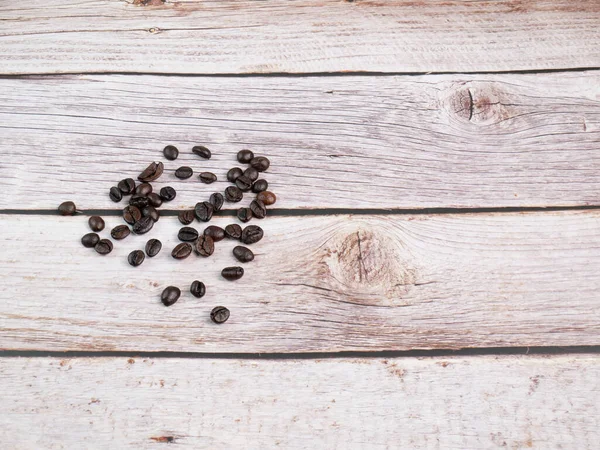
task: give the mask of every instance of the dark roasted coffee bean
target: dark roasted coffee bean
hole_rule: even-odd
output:
[[[151,184],[147,183],[142,183],[137,186],[135,190],[135,194],[139,195],[146,196],[151,193],[153,189]]]
[[[264,234],[262,228],[258,226],[254,225],[249,225],[243,229],[241,237],[241,241],[245,244],[249,245],[258,242],[262,239]]]
[[[228,238],[237,240],[241,238],[242,233],[242,229],[240,225],[236,224],[230,224],[225,227],[225,233]]]
[[[164,166],[162,162],[152,162],[138,177],[139,180],[143,182],[148,182],[153,181],[157,179],[163,174]]]
[[[209,236],[201,235],[195,243],[194,248],[196,254],[206,257],[211,256],[214,252],[214,243],[213,239]]]
[[[180,289],[174,286],[169,286],[164,289],[161,295],[161,299],[162,303],[166,306],[170,306],[177,302],[181,294]]]
[[[89,248],[95,247],[95,245],[99,242],[100,238],[98,234],[94,233],[89,233],[85,235],[81,238],[81,242],[84,247]]]
[[[160,207],[162,204],[162,199],[158,194],[154,193],[151,193],[147,195],[147,197],[150,205],[156,208]]]
[[[210,159],[212,155],[210,150],[204,146],[198,145],[200,146],[195,146],[192,148],[192,152],[197,155],[201,157],[206,159]]]
[[[254,157],[253,151],[245,149],[238,152],[237,157],[238,162],[246,164],[250,162]]]
[[[243,175],[239,177],[238,177],[235,183],[238,188],[242,191],[245,192],[250,190],[252,186],[253,182],[249,178],[244,175]]]
[[[269,191],[263,191],[258,194],[256,199],[263,202],[265,206],[269,206],[275,203],[276,202],[276,198],[275,194]]]
[[[201,172],[199,176],[200,181],[201,181],[206,184],[210,184],[216,181],[217,180],[217,176],[213,173],[209,172]]]
[[[111,230],[111,237],[116,240],[121,240],[125,238],[130,235],[131,230],[130,229],[127,225],[118,225]]]
[[[89,226],[92,231],[97,232],[102,231],[105,227],[105,221],[99,216],[91,216],[88,221]]]
[[[191,285],[190,289],[190,293],[194,296],[198,298],[202,298],[205,294],[206,292],[206,288],[204,283],[198,280],[195,280]]]
[[[243,175],[250,179],[253,182],[257,180],[259,176],[259,174],[257,170],[251,167],[250,167],[245,170]]]
[[[178,234],[178,238],[180,241],[187,242],[191,242],[196,241],[197,238],[198,240],[199,235],[198,231],[194,228],[190,227],[183,227],[179,230]]]
[[[130,198],[129,205],[134,206],[141,210],[149,204],[149,200],[147,197],[136,194],[135,194]]]
[[[134,224],[132,228],[134,233],[138,235],[144,234],[148,232],[152,229],[154,224],[154,220],[151,217],[147,216],[143,217],[138,221]]]
[[[255,181],[252,187],[252,191],[255,193],[259,193],[267,190],[268,188],[268,183],[267,181],[263,179],[258,179],[260,180]]]
[[[253,216],[252,210],[249,208],[239,208],[237,212],[237,217],[241,222],[245,223],[251,220]]]
[[[223,277],[224,278],[230,281],[234,281],[240,279],[244,274],[244,270],[242,267],[236,266],[234,267],[227,267],[223,269],[221,273]]]
[[[110,199],[114,202],[120,202],[122,199],[123,195],[119,188],[114,186],[110,188],[109,195]]]
[[[183,225],[187,225],[191,224],[194,220],[195,216],[194,210],[183,210],[185,211],[180,211],[178,214],[178,218],[179,220]]]
[[[127,178],[120,181],[117,186],[123,195],[128,195],[133,194],[136,188],[135,181],[131,178]]]
[[[144,262],[145,258],[145,255],[143,251],[139,250],[133,250],[128,256],[128,261],[131,266],[136,267],[140,265]]]
[[[172,145],[167,145],[163,150],[163,154],[166,159],[171,161],[177,159],[179,154],[178,148]]]
[[[235,183],[235,182],[239,177],[243,175],[243,170],[237,167],[235,167],[230,169],[227,173],[227,180],[231,182],[231,183]]]
[[[254,259],[254,255],[252,251],[246,247],[242,246],[236,246],[233,250],[233,254],[237,260],[243,263],[249,262],[253,260]]]
[[[214,193],[210,195],[209,201],[213,206],[213,208],[215,212],[220,211],[222,207],[224,202],[224,198],[222,194],[218,193]]]
[[[210,236],[213,240],[214,242],[218,242],[224,239],[225,237],[225,231],[223,228],[216,226],[212,225],[207,227],[204,231],[204,235],[206,236]]]
[[[158,213],[157,209],[152,206],[148,206],[142,209],[142,216],[145,217],[149,217],[155,222],[159,221],[160,216],[159,211]]]
[[[253,200],[250,205],[250,209],[252,210],[253,217],[256,217],[257,219],[261,219],[265,218],[267,214],[267,210],[263,202],[259,200]]]
[[[270,166],[270,162],[268,158],[264,157],[255,157],[250,161],[250,165],[259,172],[263,172],[267,170]]]
[[[66,202],[61,203],[58,208],[58,211],[61,215],[66,216],[70,216],[75,214],[76,212],[76,206],[74,202],[70,201],[66,201]]]
[[[193,169],[187,166],[182,166],[175,171],[175,176],[180,179],[186,179],[190,178],[193,174]]]
[[[113,245],[111,241],[107,239],[100,239],[94,248],[96,252],[102,255],[105,255],[110,253],[113,249]]]
[[[128,224],[132,225],[136,222],[141,219],[142,215],[140,209],[134,206],[131,206],[131,205],[124,208],[123,213],[123,218]]]
[[[230,186],[225,189],[225,199],[229,202],[237,202],[241,201],[243,197],[243,193],[238,187],[234,186]]]
[[[179,244],[173,249],[171,254],[173,258],[178,259],[184,259],[188,257],[191,253],[192,251],[192,247],[190,243],[185,242]]]
[[[207,222],[211,220],[213,214],[214,208],[212,204],[208,202],[201,202],[196,204],[194,210],[196,218],[200,221]]]
[[[171,201],[176,198],[176,193],[175,189],[169,186],[167,186],[160,189],[160,197],[163,201],[167,202]]]
[[[156,239],[151,239],[146,243],[145,250],[145,251],[148,257],[153,257],[157,255],[161,250],[162,248],[162,244],[160,240]]]
[[[210,317],[213,322],[217,324],[221,324],[225,322],[229,319],[230,315],[230,311],[225,307],[221,306],[214,307],[210,314]]]

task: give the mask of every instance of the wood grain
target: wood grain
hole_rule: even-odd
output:
[[[266,360],[255,361],[188,359],[102,358],[5,358],[0,360],[0,373],[4,386],[0,408],[0,437],[17,449],[100,448],[160,448],[159,444],[173,443],[177,448],[194,449],[268,448],[305,449],[386,449],[397,448],[426,449],[561,448],[594,449],[597,442],[600,398],[600,360],[597,355],[545,357],[499,357],[400,359]]]
[[[125,176],[136,176],[150,161],[162,158],[162,148],[171,142],[181,148],[179,160],[166,163],[167,172],[157,187],[172,183],[180,193],[170,207],[189,207],[212,192],[227,187],[224,181],[206,187],[195,178],[184,183],[175,179],[172,172],[181,165],[215,172],[222,181],[240,149],[249,147],[273,160],[267,178],[279,198],[277,208],[385,208],[567,206],[600,205],[600,71],[530,75],[267,78],[210,78],[138,76],[91,76],[0,80],[3,99],[0,108],[1,141],[0,185],[8,194],[0,197],[0,209],[54,209],[61,200],[72,199],[82,208],[114,208],[107,190]],[[191,146],[201,143],[213,149],[214,158],[207,162],[190,153]]]
[[[441,0],[425,1],[393,0],[384,2],[360,0],[354,1],[323,0],[225,1],[187,1],[135,0],[86,2],[82,0],[27,0],[17,3],[4,2],[0,7],[3,27],[0,32],[0,73],[15,74],[106,72],[185,73],[299,73],[365,71],[386,72],[464,72],[557,69],[600,66],[600,5],[596,0],[478,1]]]
[[[113,254],[103,257],[81,246],[78,238],[88,231],[86,217],[26,216],[0,216],[2,232],[0,239],[0,310],[1,348],[35,350],[108,350],[282,353],[321,351],[434,349],[478,347],[598,345],[600,332],[600,280],[596,273],[600,262],[600,212],[413,216],[362,216],[280,217],[261,221],[266,237],[252,247],[257,259],[247,265],[243,279],[231,283],[220,278],[221,268],[237,264],[230,252],[236,243],[222,240],[212,258],[193,257],[177,262],[170,257],[180,225],[175,217],[164,217],[148,236],[132,236],[116,244]],[[149,237],[159,238],[165,246],[161,254],[135,269],[126,264],[127,253],[142,247]],[[180,286],[184,293],[178,303],[168,309],[160,303],[160,292],[168,285]],[[231,319],[220,327],[209,322],[209,311],[219,304],[231,309]],[[192,298],[187,288],[195,278],[205,282],[208,294],[202,299]],[[108,229],[121,222],[118,217],[106,217]],[[228,217],[213,221],[222,227],[232,220]]]

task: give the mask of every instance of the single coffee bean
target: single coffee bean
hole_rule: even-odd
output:
[[[257,219],[261,219],[265,218],[267,214],[267,210],[263,202],[259,200],[253,200],[250,205],[250,209],[252,210],[253,217],[256,217]]]
[[[207,222],[211,220],[213,214],[214,208],[212,204],[208,202],[201,202],[196,204],[194,210],[196,218],[200,221]]]
[[[230,186],[225,189],[225,199],[229,202],[237,202],[241,201],[243,197],[243,193],[238,187],[234,186]]]
[[[195,243],[194,246],[195,253],[200,256],[206,257],[211,256],[214,252],[214,243],[213,239],[209,236],[201,235]]]
[[[212,225],[207,227],[204,231],[204,235],[206,236],[210,236],[213,240],[214,242],[218,242],[224,239],[225,237],[225,231],[223,228],[216,226]]]
[[[204,146],[199,145],[193,147],[192,150],[193,153],[201,157],[206,159],[210,159],[212,155],[210,150]]]
[[[242,229],[240,225],[236,224],[230,224],[225,227],[225,233],[228,238],[237,240],[241,238],[242,233]]]
[[[268,188],[268,183],[267,181],[263,179],[258,179],[260,180],[255,181],[252,187],[252,191],[255,193],[259,193],[267,190]]]
[[[194,296],[198,298],[202,298],[205,294],[206,292],[206,288],[204,283],[198,280],[196,280],[192,282],[190,289],[190,293]]]
[[[220,211],[224,203],[224,198],[222,194],[218,193],[214,193],[210,195],[209,201],[213,206],[213,208],[215,212]]]
[[[173,258],[178,259],[178,260],[187,258],[191,253],[192,251],[192,247],[189,243],[185,242],[177,245],[173,250],[171,254]]]
[[[225,322],[229,319],[230,315],[230,311],[225,307],[221,306],[214,307],[210,314],[210,317],[213,322],[217,324],[221,324]]]
[[[206,184],[210,184],[216,181],[217,180],[217,176],[213,173],[209,172],[201,172],[199,176],[200,181],[201,181]]]
[[[250,167],[245,170],[243,175],[248,178],[253,182],[257,180],[259,176],[259,174],[257,170],[251,167]]]
[[[141,219],[142,215],[142,214],[139,208],[130,205],[123,209],[123,218],[128,224],[132,225],[136,222]]]
[[[185,211],[180,211],[178,214],[178,218],[179,220],[183,225],[187,225],[191,224],[194,220],[195,216],[194,210],[183,210]]]
[[[175,176],[180,179],[186,179],[190,178],[193,174],[193,169],[187,166],[182,166],[175,171]]]
[[[252,186],[253,182],[249,178],[244,175],[243,175],[239,177],[238,177],[235,183],[238,188],[242,191],[245,192],[250,190]]]
[[[264,192],[260,192],[257,196],[257,200],[261,201],[265,204],[263,205],[269,206],[275,203],[276,202],[276,198],[275,194],[269,191],[262,191]]]
[[[156,208],[160,207],[162,204],[162,198],[157,194],[155,193],[151,193],[147,195],[148,200],[150,205]]]
[[[164,168],[163,162],[153,162],[138,176],[138,180],[144,182],[148,182],[153,181],[157,179],[162,175]]]
[[[147,216],[143,217],[138,221],[134,224],[132,228],[134,233],[138,235],[144,234],[148,232],[152,229],[154,224],[154,220],[151,217]]]
[[[134,206],[141,210],[145,207],[149,205],[149,200],[147,197],[136,194],[134,194],[130,199],[129,204],[130,206]]]
[[[94,248],[96,252],[102,255],[105,255],[110,253],[113,249],[113,245],[111,241],[107,239],[102,239],[97,242],[97,243]]]
[[[270,166],[270,162],[268,158],[264,157],[255,157],[250,161],[250,165],[259,172],[263,172],[267,170]]]
[[[91,216],[88,221],[89,226],[91,230],[95,232],[99,232],[103,230],[105,227],[105,221],[99,216]]]
[[[231,182],[231,183],[235,183],[235,182],[239,177],[243,175],[243,170],[237,167],[235,167],[230,169],[227,173],[227,180]]]
[[[159,196],[163,201],[168,202],[173,200],[176,196],[176,190],[169,186],[168,186],[161,188]]]
[[[237,213],[237,217],[241,222],[245,223],[251,220],[253,216],[252,210],[249,208],[239,208]]]
[[[75,214],[76,212],[76,206],[74,202],[70,201],[66,201],[66,202],[61,203],[58,208],[58,211],[61,215],[66,216],[71,216]]]
[[[131,266],[136,267],[140,265],[144,262],[145,258],[145,255],[143,251],[139,250],[133,250],[128,256],[128,261]]]
[[[121,240],[125,238],[130,235],[131,230],[130,229],[127,225],[118,225],[111,230],[111,237],[116,240]]]
[[[110,188],[109,195],[110,199],[114,202],[120,202],[122,199],[123,195],[119,188],[114,186]]]
[[[145,251],[148,257],[153,257],[157,255],[161,250],[162,248],[162,244],[160,240],[156,239],[152,239],[148,240],[145,247]]]
[[[81,238],[81,242],[84,247],[89,248],[95,247],[95,245],[99,242],[100,238],[98,234],[94,233],[89,233],[85,235]]]
[[[117,186],[123,195],[128,195],[133,194],[136,188],[135,181],[131,178],[127,178],[120,181]]]
[[[174,286],[169,286],[164,289],[161,295],[161,300],[164,305],[168,307],[176,303],[179,298],[181,294],[180,289]]]
[[[237,157],[238,162],[246,164],[251,162],[250,161],[254,158],[254,153],[250,150],[245,149],[238,152]]]
[[[159,211],[158,213],[157,209],[152,206],[148,206],[142,209],[142,216],[145,217],[149,217],[154,221],[152,222],[156,222],[159,220],[160,216]]]
[[[194,228],[190,227],[183,227],[179,230],[178,234],[178,238],[180,241],[187,242],[192,242],[197,240],[199,236],[199,235],[198,231]]]
[[[227,267],[223,269],[221,273],[223,277],[224,278],[230,281],[234,281],[240,279],[244,274],[244,270],[242,267],[236,266],[234,267]]]
[[[171,161],[177,159],[179,154],[179,150],[175,146],[171,145],[167,145],[163,150],[163,154],[166,159]]]
[[[249,262],[253,260],[254,259],[254,255],[252,251],[246,247],[242,246],[236,246],[233,250],[233,254],[237,260],[243,263]]]
[[[139,195],[146,196],[151,193],[153,189],[151,184],[147,183],[142,183],[137,186],[135,190],[135,194]]]
[[[249,245],[258,242],[262,239],[264,234],[262,228],[258,226],[254,225],[249,225],[243,229],[241,237],[241,241],[245,244]]]

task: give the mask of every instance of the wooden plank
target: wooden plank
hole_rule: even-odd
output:
[[[0,372],[4,386],[0,408],[0,435],[15,449],[89,448],[159,448],[158,444],[173,443],[179,448],[201,449],[264,448],[308,449],[313,448],[343,449],[440,448],[448,449],[595,448],[598,440],[598,419],[600,412],[600,360],[596,355],[542,357],[466,357],[413,359],[237,360],[113,358],[0,358]]]
[[[279,197],[278,208],[393,208],[599,205],[600,183],[600,71],[578,73],[525,75],[274,78],[207,78],[136,76],[96,76],[0,80],[4,95],[0,110],[0,153],[4,156],[0,169],[0,183],[8,194],[0,197],[0,208],[53,209],[63,199],[74,199],[81,208],[114,208],[107,190],[125,176],[136,176],[150,161],[162,158],[162,147],[170,142],[182,148],[179,160],[168,163],[162,185],[174,183],[180,194],[170,207],[189,207],[215,190],[222,190],[228,185],[222,181],[207,187],[196,180],[177,181],[172,172],[181,165],[191,165],[196,171],[211,170],[223,181],[227,170],[236,163],[235,153],[246,146],[270,157],[273,165],[266,176]],[[208,162],[198,159],[189,149],[200,142],[211,147],[215,156]]]
[[[135,0],[86,2],[82,0],[25,0],[16,4],[4,2],[0,7],[3,27],[0,36],[0,74],[19,74],[105,72],[189,73],[304,73],[358,71],[394,72],[463,72],[556,69],[600,66],[600,5],[597,0],[560,0],[525,2],[520,0],[492,1],[435,0],[424,2],[397,0],[383,2],[367,1],[310,0],[257,2],[253,1],[193,1]]]
[[[2,349],[239,352],[252,353],[369,350],[396,350],[482,347],[600,345],[600,278],[596,275],[600,260],[600,212],[462,215],[278,217],[261,221],[266,237],[252,247],[257,259],[246,265],[245,277],[234,283],[220,278],[221,268],[238,264],[231,254],[234,241],[219,242],[214,257],[174,261],[169,252],[177,243],[177,230],[181,226],[175,217],[164,217],[150,234],[164,242],[163,253],[134,269],[125,260],[130,251],[141,248],[150,236],[132,236],[116,244],[113,253],[105,258],[81,246],[78,238],[88,231],[86,217],[65,218],[52,216],[1,216],[0,257],[0,320]],[[160,294],[166,285],[180,286],[185,294],[169,309],[160,304]],[[208,320],[211,308],[221,304],[231,309],[231,319],[220,327]],[[195,278],[206,282],[207,294],[201,299],[192,298],[187,289]],[[108,217],[108,229],[119,223],[118,217]],[[214,222],[222,227],[232,219],[224,216]]]

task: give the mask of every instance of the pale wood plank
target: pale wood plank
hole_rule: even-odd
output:
[[[190,165],[197,171],[209,169],[224,180],[227,169],[236,163],[235,153],[246,146],[270,157],[273,163],[267,177],[279,197],[278,208],[389,208],[599,205],[600,179],[600,71],[578,73],[523,75],[380,77],[246,78],[242,79],[139,76],[96,76],[0,80],[3,97],[0,107],[1,153],[0,183],[7,194],[0,197],[0,208],[53,209],[62,199],[73,199],[83,208],[114,208],[107,190],[125,176],[136,176],[150,161],[162,157],[162,146],[172,142],[183,150],[179,160],[168,162],[163,184],[174,184],[180,194],[171,207],[191,206],[215,190],[224,190],[225,181],[207,187],[197,181],[178,182],[172,172],[181,165]],[[207,144],[215,155],[208,163],[190,153],[192,145]]]
[[[164,241],[164,252],[135,269],[126,264],[127,253],[142,246],[150,236],[135,236],[116,244],[113,254],[104,258],[79,244],[79,237],[88,231],[86,217],[64,218],[52,216],[0,216],[2,232],[0,239],[0,308],[1,348],[40,350],[113,350],[231,352],[289,352],[525,346],[599,345],[600,328],[600,278],[596,275],[600,262],[600,212],[574,212],[485,215],[278,217],[261,221],[267,237],[253,247],[257,259],[246,266],[246,276],[235,283],[220,279],[221,268],[237,264],[231,253],[234,241],[219,242],[214,257],[174,261],[170,255],[180,225],[175,217],[163,218],[150,234]],[[180,286],[185,293],[176,305],[166,309],[159,300],[161,290],[169,284]],[[226,305],[232,312],[231,319],[220,327],[209,322],[209,311],[216,305]],[[199,301],[186,292],[194,278],[206,282],[208,294]],[[107,218],[109,228],[120,222],[117,217]],[[232,218],[220,218],[214,222],[223,226]]]
[[[3,24],[0,36],[0,74],[88,72],[215,73],[331,72],[354,71],[401,72],[461,72],[600,67],[600,4],[595,0],[480,1],[438,0],[423,2],[396,0],[383,2],[369,1],[310,0],[257,2],[253,1],[116,1],[50,0],[43,2],[28,0],[17,3],[3,2],[0,9]]]

